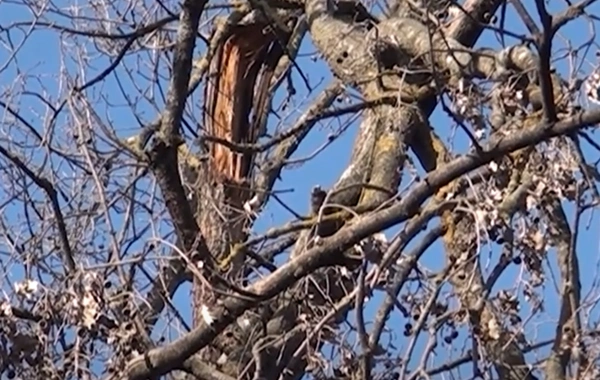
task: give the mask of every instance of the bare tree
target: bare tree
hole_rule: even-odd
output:
[[[592,131],[600,121],[600,70],[594,70],[594,0],[555,2],[512,0],[401,0],[371,3],[346,0],[255,0],[212,3],[204,0],[146,1],[0,1],[0,65],[2,118],[0,132],[1,216],[0,374],[9,379],[303,379],[478,379],[529,380],[597,379],[600,375],[596,307],[600,277],[588,268],[581,277],[579,259],[597,266],[599,256],[582,236],[600,199],[597,188],[600,176],[589,156],[600,150]],[[318,163],[320,175],[330,175],[331,187],[316,182],[310,163],[335,149],[350,155],[341,174]],[[573,23],[588,34],[572,42],[562,32]],[[431,251],[438,253],[440,266],[432,268],[424,258]],[[540,334],[535,321],[552,322],[552,333]],[[285,200],[289,186],[306,205]],[[339,140],[354,132],[354,145],[343,148]],[[477,42],[482,35],[498,39],[493,47]],[[320,145],[309,155],[300,152],[310,145]],[[312,60],[329,69],[316,72]],[[267,223],[271,215],[285,222]]]

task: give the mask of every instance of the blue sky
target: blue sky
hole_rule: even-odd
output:
[[[78,48],[74,42],[84,42],[84,37],[69,37],[40,27],[27,36],[28,27],[22,27],[20,32],[11,32],[11,41],[17,47],[23,39],[23,44],[12,58],[7,49],[0,46],[0,98],[22,113],[42,135],[49,126],[43,121],[49,110],[36,98],[24,91],[43,92],[57,104],[68,94],[69,84],[59,80],[59,73],[68,73],[71,78],[86,76],[84,82],[102,71],[110,62],[87,43],[89,68],[85,73],[79,72],[73,57]],[[156,71],[142,55],[130,54],[115,72],[86,92],[93,101],[98,117],[122,137],[134,135],[139,127],[130,104],[135,108],[135,114],[145,123],[154,120],[163,104],[167,84],[164,67]],[[351,123],[344,133],[313,159],[282,174],[282,180],[275,185],[277,190],[294,189],[279,196],[298,213],[306,213],[308,206],[308,195],[312,186],[319,185],[327,189],[335,182],[347,164],[358,125],[356,120],[346,117],[321,121],[296,153],[295,158],[307,157],[325,143],[328,135]],[[588,42],[589,50],[586,56],[581,48],[572,68],[565,58],[554,64],[564,76],[573,69],[577,76],[586,77],[597,63],[594,54],[598,49],[593,32],[598,22],[583,19],[570,23],[555,39],[556,56],[563,55],[566,47],[579,48]],[[598,295],[598,284],[593,284],[599,269],[599,219],[595,212],[589,210],[583,218],[578,243],[582,280],[582,296],[594,300]],[[560,305],[551,279],[542,291],[546,309],[542,316],[533,318],[527,326],[528,337],[537,340],[552,337]],[[307,36],[297,60],[315,93],[328,84],[331,78],[329,70],[321,60],[313,61],[315,50]],[[287,109],[278,111],[283,121],[271,117],[270,130],[291,125],[314,96],[309,94],[296,72],[294,82],[298,94]],[[465,152],[467,140],[438,109],[431,118],[432,124],[443,138],[450,140],[457,150]],[[255,229],[256,233],[293,219],[292,215],[274,201],[261,214]],[[17,1],[0,3],[0,26],[5,28],[12,22],[33,20],[31,12]],[[51,165],[64,175],[63,184],[73,192],[79,188],[70,168],[57,161],[43,163],[43,154],[33,153],[31,157],[38,165]],[[0,278],[16,281],[24,275],[21,265],[2,253],[0,257]],[[24,211],[22,205],[10,203],[3,207],[1,219],[7,224],[17,226],[24,237],[27,233],[19,223]],[[422,265],[433,270],[440,270],[444,264],[442,244],[438,242],[424,255]],[[99,218],[95,229],[89,236],[96,246],[109,245],[110,222]],[[514,288],[518,277],[524,275],[519,266],[510,266],[496,286],[496,290]],[[188,322],[191,315],[188,286],[183,286],[173,301]],[[201,92],[197,91],[187,102],[186,120],[192,123],[200,117]],[[398,326],[393,343],[402,353],[408,342],[402,335],[403,318],[395,313],[388,326]],[[451,348],[440,347],[434,360],[438,364],[447,358],[459,356],[464,344],[459,338]],[[505,24],[511,32],[524,33],[525,29],[510,7]],[[476,46],[499,47],[499,40],[490,32],[485,32]],[[484,246],[482,250],[483,265],[497,259],[498,247]],[[177,334],[174,324],[157,324],[155,335],[166,333],[172,337]],[[166,224],[153,226],[153,232],[148,232],[148,238],[165,234],[170,228]],[[365,317],[368,321],[377,308],[380,297],[374,297],[368,305]],[[49,14],[45,20],[68,26],[69,20],[57,14]],[[584,144],[584,152],[590,163],[598,160],[598,152]],[[552,253],[547,264],[547,278],[558,274]],[[123,223],[123,217],[113,212],[110,218],[113,228],[118,230]],[[73,120],[62,115],[56,122],[65,132]],[[138,186],[156,192],[152,180],[142,180]],[[142,212],[135,218],[141,227],[148,222],[149,215]],[[31,142],[31,138],[11,131],[12,140]],[[544,356],[547,351],[541,350],[528,356],[530,362]],[[553,2],[549,9],[552,13],[563,9],[563,2]],[[537,14],[531,0],[524,2],[537,21]],[[274,108],[279,108],[284,96],[281,90],[276,97]],[[70,137],[66,133],[55,138],[67,145]],[[599,312],[595,309],[589,319],[598,322]],[[590,13],[600,14],[600,5],[590,7]],[[573,207],[566,207],[569,220],[573,221]],[[4,204],[7,195],[0,190],[0,205]],[[54,5],[67,6],[70,0],[59,0]],[[119,183],[127,183],[126,173],[122,171]],[[199,42],[197,50],[200,55],[205,49],[205,45]],[[5,243],[0,243],[0,251],[10,250]],[[3,43],[7,43],[7,33],[0,32]],[[522,317],[530,313],[523,303]],[[158,109],[143,97],[142,93],[153,101]],[[35,196],[40,199],[44,196],[39,190]],[[88,16],[93,11],[82,6]],[[23,147],[30,155],[32,146]],[[419,356],[423,347],[419,345],[416,352]],[[506,37],[507,45],[516,42]],[[443,299],[450,289],[444,289]],[[107,14],[114,14],[114,10],[107,10]],[[7,132],[0,129],[0,136]],[[463,369],[470,372],[470,365]],[[212,10],[206,17],[216,13]],[[140,250],[142,245],[133,247]]]

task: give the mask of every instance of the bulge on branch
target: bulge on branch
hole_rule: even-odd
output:
[[[372,18],[365,16],[361,18],[364,22],[359,23],[340,14],[332,2],[324,0],[307,0],[305,7],[311,36],[314,44],[331,68],[334,74],[346,84],[363,89],[367,87],[380,77],[382,66],[403,68],[416,59],[426,62],[430,72],[432,64],[439,71],[449,71],[452,76],[461,76],[471,71],[471,54],[460,43],[437,32],[431,36],[429,27],[419,21],[406,17],[393,17],[378,23]],[[373,54],[373,46],[378,44],[384,47],[385,54]],[[396,74],[397,89],[402,85],[402,78]],[[388,62],[380,62],[383,57]]]

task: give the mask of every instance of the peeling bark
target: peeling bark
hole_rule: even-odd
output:
[[[254,89],[259,71],[268,53],[270,46],[274,41],[274,36],[264,33],[265,25],[252,25],[233,28],[232,34],[218,51],[214,58],[205,93],[206,103],[204,117],[204,132],[215,137],[235,143],[255,143],[258,137],[257,131],[249,125],[249,118],[253,107]],[[247,179],[250,173],[252,162],[252,153],[239,153],[221,144],[216,143],[209,146],[212,170],[218,180],[239,183]]]

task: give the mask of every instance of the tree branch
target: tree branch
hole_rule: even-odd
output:
[[[476,168],[513,151],[565,134],[600,123],[600,109],[571,117],[551,125],[542,123],[533,128],[521,131],[509,136],[498,138],[479,154],[469,154],[458,158],[430,173],[420,182],[398,203],[386,209],[363,216],[331,237],[322,239],[322,243],[310,249],[283,265],[271,275],[247,288],[248,292],[256,294],[259,299],[267,300],[284,291],[300,279],[322,267],[339,264],[342,259],[341,253],[368,236],[407,220],[414,215],[425,200],[436,193],[438,189]],[[192,355],[210,343],[215,336],[244,312],[255,305],[259,301],[246,299],[229,297],[211,311],[212,321],[210,325],[203,324],[168,345],[152,350],[130,362],[125,373],[130,380],[141,380],[151,376],[160,376],[175,368]]]

